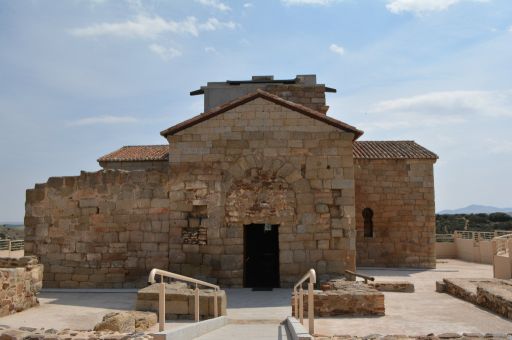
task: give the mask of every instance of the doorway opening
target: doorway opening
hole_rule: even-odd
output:
[[[244,287],[259,288],[275,288],[279,287],[279,252],[278,225],[264,224],[250,224],[244,226]]]

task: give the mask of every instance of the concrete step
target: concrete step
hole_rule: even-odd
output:
[[[197,338],[199,340],[221,340],[232,339],[255,340],[287,340],[289,339],[286,328],[283,324],[267,323],[251,323],[246,324],[238,323],[231,323],[227,325]]]

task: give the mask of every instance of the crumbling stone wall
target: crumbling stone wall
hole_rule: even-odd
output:
[[[38,255],[45,266],[44,287],[76,288],[127,287],[144,286],[149,272],[153,267],[168,269],[168,252],[170,217],[168,191],[168,173],[157,171],[134,171],[130,172],[109,170],[92,173],[82,172],[80,176],[72,177],[53,177],[43,184],[36,184],[35,188],[27,190],[25,224],[26,228],[25,253]]]
[[[435,268],[435,204],[434,199],[433,160],[371,160],[355,159],[356,212],[357,242],[357,264],[361,266],[378,266]],[[364,221],[362,210],[369,207],[373,212],[373,237],[364,237]]]
[[[42,287],[43,271],[43,265],[39,264],[37,258],[28,256],[18,258],[0,258],[0,316],[4,316],[25,310],[39,304],[36,295]]]
[[[243,231],[244,225],[266,223],[279,225],[280,279],[282,286],[289,286],[313,266],[320,273],[339,273],[355,267],[354,180],[352,149],[353,135],[261,98],[259,98],[167,137],[170,144],[170,209],[171,223],[169,253],[170,269],[185,275],[209,277],[224,286],[243,286]],[[207,240],[205,244],[183,243],[183,230],[199,225],[206,230]]]

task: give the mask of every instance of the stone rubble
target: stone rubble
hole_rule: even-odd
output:
[[[96,340],[149,340],[154,338],[150,334],[134,331],[135,332],[124,333],[113,331],[72,330],[68,329],[61,330],[25,327],[14,328],[4,325],[0,325],[0,340]]]
[[[157,323],[157,313],[136,311],[130,311],[128,312],[112,312],[105,315],[100,323],[97,324],[94,328],[95,331],[115,331],[123,333],[129,333],[145,331]]]
[[[369,315],[385,315],[384,294],[369,285],[359,281],[348,281],[343,278],[334,278],[320,284],[322,291],[318,290],[314,290],[314,302],[315,316],[326,317],[344,315],[358,316]],[[307,312],[307,290],[304,293],[304,315],[306,318]],[[293,311],[294,301],[292,296],[292,309]]]
[[[512,319],[512,283],[508,280],[481,278],[482,279],[474,278],[469,279],[461,278],[445,278],[442,283],[436,283],[436,290],[439,292],[446,292],[449,294],[490,310],[509,319]]]

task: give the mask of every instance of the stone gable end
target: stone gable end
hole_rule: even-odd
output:
[[[233,109],[169,136],[171,181],[170,186],[171,210],[176,216],[178,228],[190,230],[191,225],[199,226],[196,234],[206,234],[207,243],[183,244],[178,230],[170,245],[170,268],[186,275],[202,274],[218,278],[219,283],[242,287],[244,278],[244,242],[243,238],[244,224],[279,224],[279,257],[281,286],[289,286],[310,268],[316,268],[320,274],[340,272],[355,265],[354,175],[352,153],[352,134],[261,98],[258,98]]]

